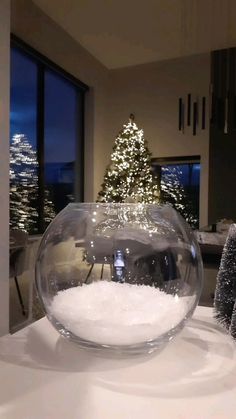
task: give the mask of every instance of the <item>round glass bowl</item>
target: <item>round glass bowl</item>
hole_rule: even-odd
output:
[[[191,317],[200,297],[203,274],[201,257],[198,245],[191,230],[179,214],[170,206],[160,206],[153,204],[122,204],[85,203],[68,205],[52,222],[43,236],[39,250],[36,265],[36,280],[38,292],[48,318],[60,334],[83,347],[112,351],[119,354],[139,354],[153,351],[169,341],[182,329],[186,321]]]

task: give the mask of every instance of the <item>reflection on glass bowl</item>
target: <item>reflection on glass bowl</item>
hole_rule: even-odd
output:
[[[202,286],[202,264],[199,249],[193,234],[179,214],[169,206],[159,206],[152,204],[70,204],[55,218],[44,235],[39,249],[36,266],[36,276],[37,288],[47,316],[54,326],[62,335],[84,347],[105,350],[116,353],[134,354],[151,352],[172,339],[191,316],[198,302]]]

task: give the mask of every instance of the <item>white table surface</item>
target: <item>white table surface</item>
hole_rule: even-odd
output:
[[[61,337],[57,333],[45,318],[37,322],[12,336],[6,336],[0,339],[0,419],[155,419],[170,418],[187,419],[236,419],[236,343],[217,326],[212,319],[212,311],[208,308],[198,307],[193,318],[177,338],[165,347],[161,352],[151,356],[126,359],[106,359],[83,351]]]

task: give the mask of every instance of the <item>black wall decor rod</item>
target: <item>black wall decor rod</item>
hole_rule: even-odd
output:
[[[191,94],[188,94],[187,103],[187,125],[190,126],[191,124]]]
[[[194,137],[196,135],[197,121],[197,102],[194,102],[193,105],[193,133]]]
[[[226,80],[225,93],[224,116],[224,133],[227,134],[228,134],[228,119],[229,95],[229,88],[230,70],[230,65],[229,61],[230,57],[230,50],[228,49],[226,53]]]
[[[198,124],[201,124],[201,129],[204,130],[206,129],[206,96],[202,96],[200,103],[200,107],[197,99],[192,103],[192,94],[189,93],[187,96],[187,103],[186,107],[182,96],[178,100],[178,130],[184,133],[185,129],[185,111],[186,113],[186,125],[190,127],[192,122],[192,132],[194,136],[197,134],[197,128]],[[212,99],[210,98],[209,102]],[[209,111],[210,113],[210,108]]]
[[[185,105],[183,101],[182,102],[182,113],[181,111],[182,119],[182,124],[181,122],[182,128],[182,132],[184,135],[185,125]]]
[[[205,122],[206,106],[206,98],[204,97],[202,97],[202,128],[204,131],[205,127]]]
[[[179,98],[179,104],[178,119],[178,128],[180,132],[182,129],[182,98]]]

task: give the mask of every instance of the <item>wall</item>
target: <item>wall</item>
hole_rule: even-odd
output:
[[[0,248],[0,334],[1,335],[8,332],[9,306],[9,227],[9,204],[8,200],[9,192],[9,117],[9,53],[10,31],[10,4],[8,0],[0,0],[0,56],[1,57],[0,64],[0,141],[0,229],[1,233]]]
[[[46,56],[67,71],[88,85],[90,89],[86,96],[86,108],[85,112],[86,116],[85,127],[85,201],[93,200],[94,196],[94,184],[96,184],[97,176],[101,177],[103,171],[99,162],[103,157],[104,141],[106,98],[106,82],[108,74],[108,70],[94,58],[72,38],[29,0],[12,0],[11,5],[11,32],[20,38],[38,51]]]
[[[201,155],[200,212],[200,222],[202,226],[208,224],[208,167],[209,145],[209,127],[207,122],[205,130],[198,129],[196,137],[192,136],[192,128],[186,128],[184,134],[178,131],[178,97],[185,97],[189,93],[200,99],[203,95],[207,97],[207,108],[210,77],[210,54],[202,54],[194,56],[122,69],[109,71],[109,99],[107,111],[107,124],[106,137],[107,141],[106,158],[108,162],[114,140],[119,130],[128,119],[130,112],[134,113],[139,127],[142,127],[150,149],[154,157],[162,157],[192,155]]]
[[[83,2],[76,0],[32,0],[47,14],[66,30],[82,45],[109,68],[119,68],[197,54],[201,54],[218,49],[236,45],[236,8],[235,0],[168,0],[148,1],[148,8],[146,1],[100,1],[95,14],[96,0],[89,0]]]

